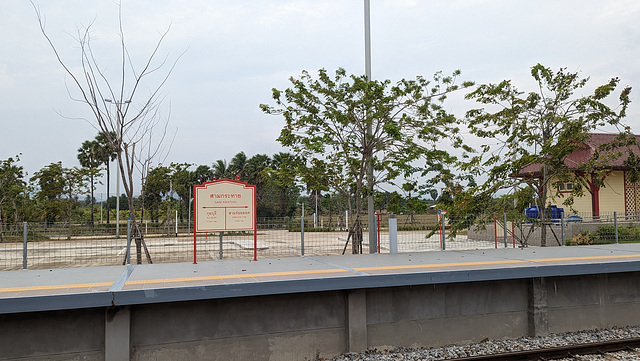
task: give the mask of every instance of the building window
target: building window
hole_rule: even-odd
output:
[[[570,182],[559,182],[558,184],[557,182],[558,191],[564,193],[571,193],[573,189],[573,184]]]

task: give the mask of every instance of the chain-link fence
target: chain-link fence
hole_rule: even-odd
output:
[[[543,221],[538,218],[520,217],[513,219],[507,217],[495,218],[493,223],[489,222],[480,227],[471,227],[470,238],[487,238],[492,232],[495,236],[497,243],[512,244],[519,247],[538,246],[562,246],[625,243],[640,242],[640,215],[636,213],[629,214],[613,212],[602,213],[597,215],[576,213],[568,216],[559,213],[557,218],[549,218]]]
[[[187,222],[164,224],[142,222],[139,228],[144,237],[136,242],[135,234],[127,246],[127,224],[122,224],[117,232],[115,224],[94,225],[29,223],[25,224],[0,224],[0,269],[75,267],[109,265],[120,265],[129,262],[155,263],[172,262],[194,262],[194,252],[198,262],[202,261],[238,258],[253,259],[255,253],[258,258],[321,255],[352,254],[353,243],[358,241],[357,233],[350,233],[346,224],[333,223],[332,227],[325,227],[326,221],[306,217],[303,221],[299,218],[258,218],[256,242],[252,232],[197,233],[194,238],[191,225]],[[579,215],[544,222],[526,217],[510,219],[504,215],[479,225],[459,228],[465,222],[454,222],[443,215],[399,215],[390,221],[390,215],[378,215],[374,226],[376,237],[375,245],[370,244],[368,226],[364,217],[361,251],[368,254],[372,247],[377,253],[410,252],[540,246],[582,245],[633,242],[640,242],[640,218],[636,214],[619,216],[612,213],[595,216]],[[390,232],[390,222],[395,223]]]

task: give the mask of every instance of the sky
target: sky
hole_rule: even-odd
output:
[[[124,31],[133,63],[140,64],[145,61],[162,33],[170,28],[158,54],[170,61],[179,60],[163,90],[163,115],[168,115],[170,133],[175,135],[170,152],[163,163],[177,162],[210,165],[219,159],[229,160],[243,150],[248,156],[286,151],[276,140],[284,122],[281,117],[263,114],[258,107],[262,103],[271,104],[271,88],[286,89],[291,76],[298,77],[304,69],[315,74],[320,67],[332,72],[341,67],[354,74],[364,74],[364,0],[347,0],[189,0],[122,0]],[[538,62],[555,70],[563,68],[590,78],[589,84],[595,87],[614,77],[620,77],[620,85],[633,87],[627,121],[633,132],[640,133],[640,5],[637,0],[432,0],[371,0],[371,47],[372,78],[397,81],[403,78],[430,77],[437,71],[450,73],[457,69],[462,71],[461,79],[483,84],[509,79],[522,91],[535,91],[529,69]],[[20,162],[29,176],[50,163],[61,161],[65,167],[77,166],[77,148],[97,134],[87,106],[71,99],[67,89],[75,90],[39,29],[34,6],[27,0],[4,0],[0,9],[0,160],[20,154]],[[79,27],[91,24],[92,44],[102,67],[108,72],[119,67],[118,49],[117,8],[113,0],[33,0],[45,18],[47,32],[70,67],[79,65],[79,50],[73,36]],[[454,100],[449,106],[452,112],[460,114],[475,105]]]

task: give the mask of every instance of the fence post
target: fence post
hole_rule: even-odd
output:
[[[508,248],[508,244],[507,225],[507,217],[506,213],[503,213],[503,226],[504,242],[505,248]]]
[[[561,230],[562,246],[565,246],[565,227],[564,216],[564,212],[560,212]]]
[[[442,249],[443,251],[446,250],[446,245],[445,226],[445,216],[442,212],[441,215],[441,231]]]
[[[127,251],[126,249],[127,255],[127,265],[131,264],[130,263],[131,253],[130,254],[131,236],[131,220],[129,217],[127,220]]]
[[[28,229],[27,222],[23,222],[23,269],[27,269],[27,241]]]
[[[619,244],[618,232],[617,217],[617,213],[618,212],[614,211],[614,224],[615,236],[615,240],[616,244]]]
[[[219,259],[222,260],[223,258],[223,231],[219,231]]]
[[[397,237],[397,219],[395,214],[391,214],[389,217],[389,231],[390,253],[393,254],[397,254],[398,252]]]
[[[301,256],[304,256],[305,252],[304,241],[304,203],[302,203],[301,225]]]

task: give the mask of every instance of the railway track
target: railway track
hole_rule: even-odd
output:
[[[472,361],[489,360],[498,361],[543,360],[553,360],[580,355],[601,354],[626,350],[631,350],[635,348],[640,348],[640,338],[635,338],[631,339],[627,339],[585,344],[558,347],[554,348],[521,351],[499,354],[476,356],[452,359],[448,361]]]

